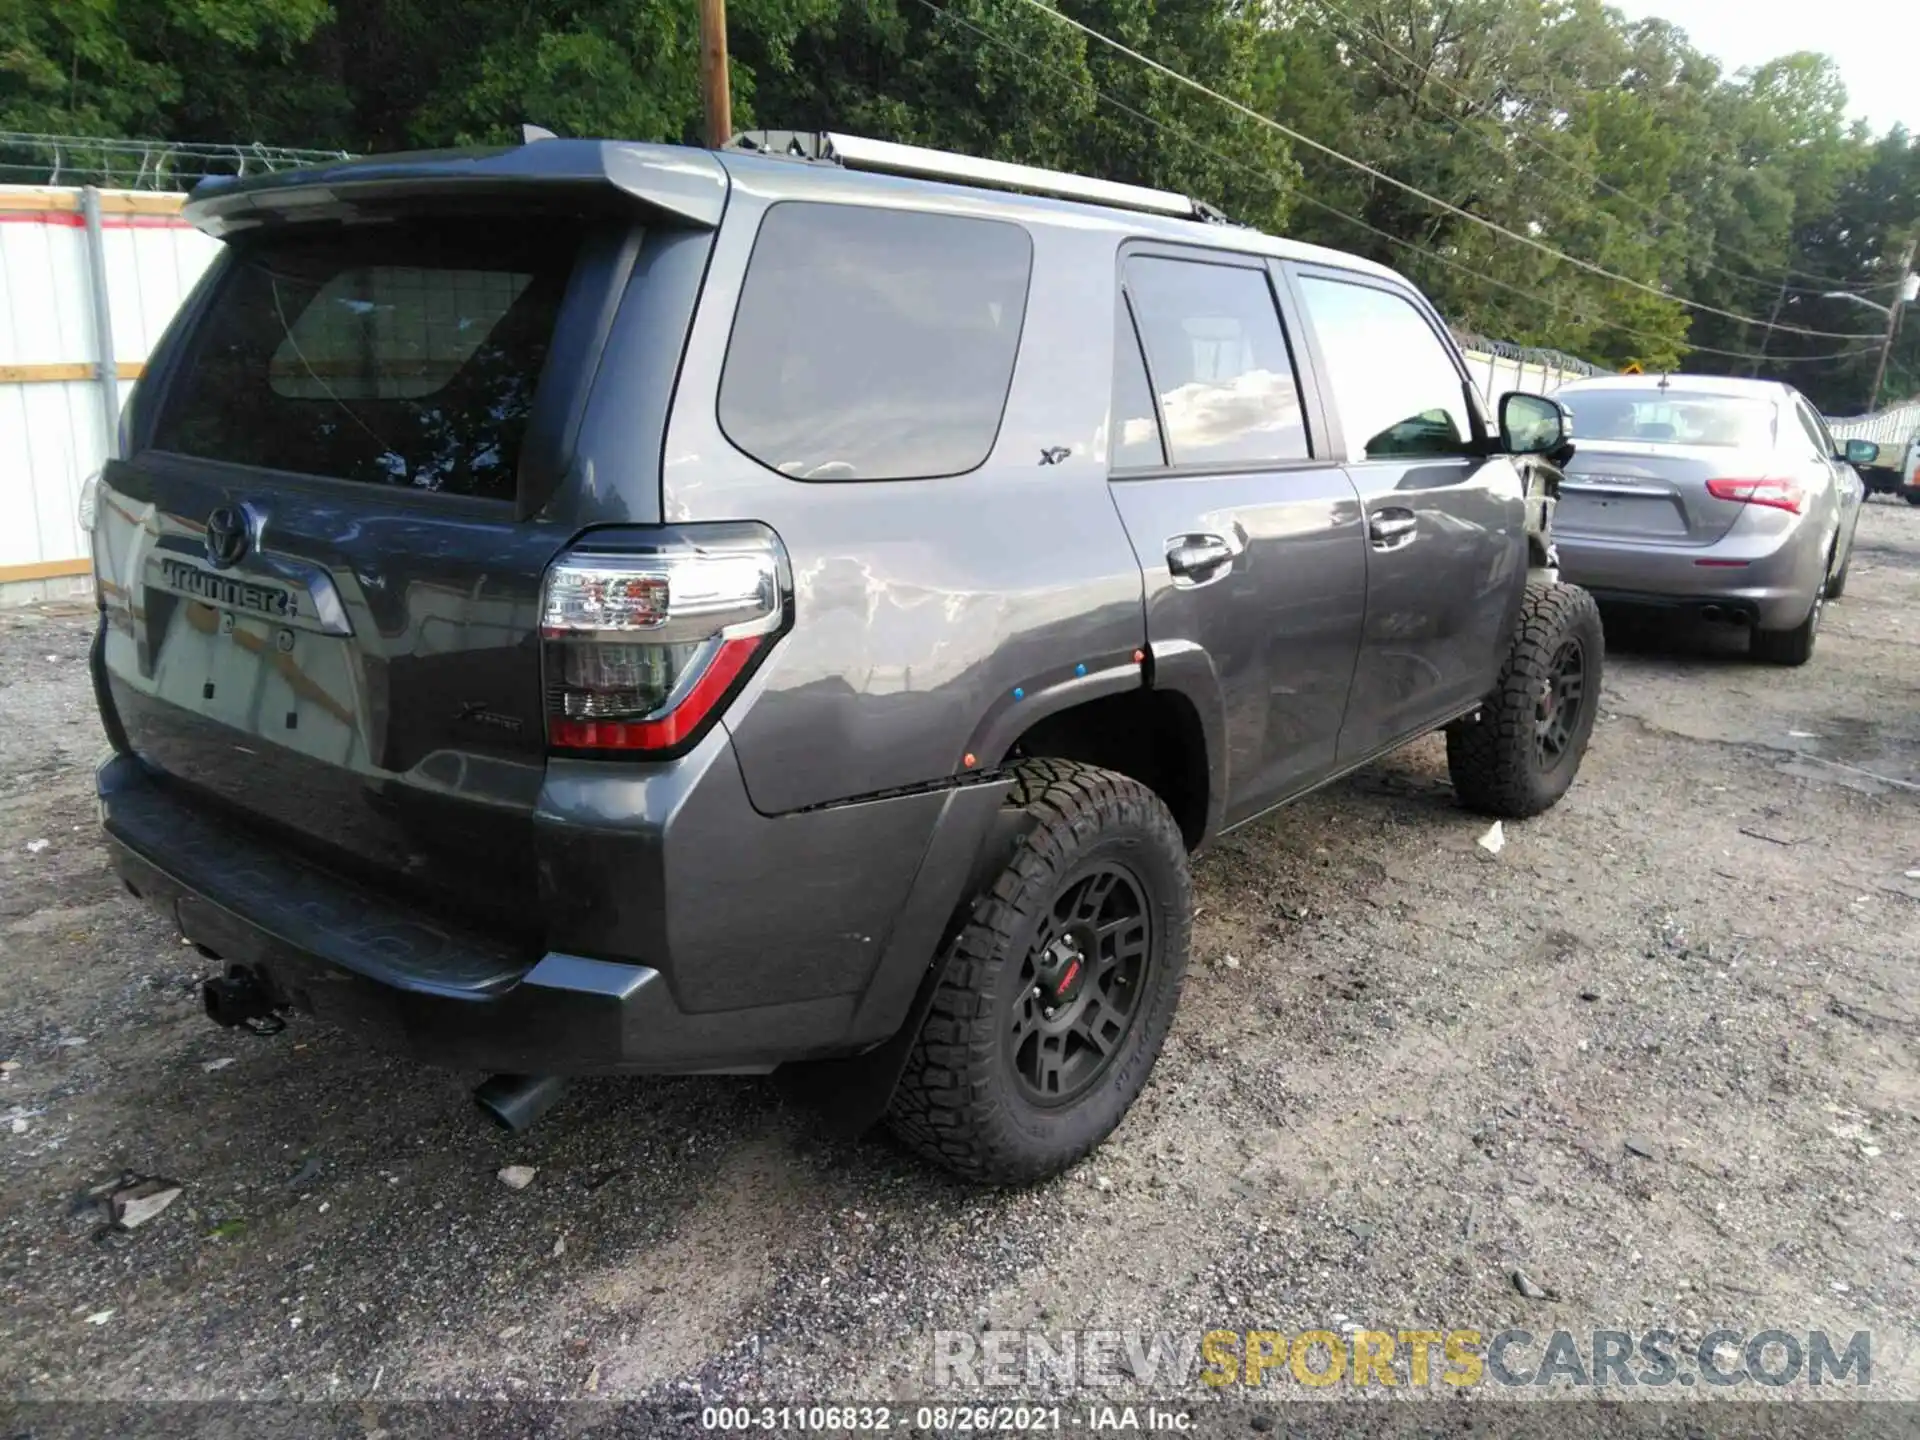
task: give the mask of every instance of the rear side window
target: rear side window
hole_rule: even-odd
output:
[[[1275,463],[1308,458],[1309,450],[1298,386],[1268,279],[1262,269],[1152,256],[1135,256],[1126,263],[1126,291],[1136,318],[1164,428],[1170,463],[1176,466]]]
[[[305,236],[287,234],[242,240],[172,383],[154,435],[155,447],[190,456],[400,488],[488,499],[513,500],[521,442],[579,242],[564,221],[535,225],[490,219],[484,225],[386,226]]]
[[[1134,324],[1125,297],[1120,297],[1116,305],[1115,360],[1112,407],[1113,434],[1110,443],[1110,467],[1116,469],[1159,468],[1166,463],[1154,400]]]
[[[1019,225],[978,218],[805,202],[782,202],[769,209],[756,236],[723,369],[718,410],[721,427],[735,446],[779,473],[807,480],[900,480],[962,474],[984,463],[997,437],[1018,350],[1031,270],[1032,241]]]
[[[1798,400],[1795,404],[1802,426],[1806,430],[1816,457],[1823,460],[1834,459],[1839,448],[1821,417],[1803,400]]]
[[[1449,353],[1422,313],[1406,297],[1367,285],[1303,276],[1299,288],[1320,346],[1333,399],[1341,416],[1348,446],[1366,460],[1461,455],[1473,434],[1462,378]]]

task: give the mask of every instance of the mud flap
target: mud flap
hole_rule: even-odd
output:
[[[873,1126],[885,1113],[948,963],[953,939],[968,920],[975,902],[1010,862],[1019,843],[1033,827],[1034,819],[1027,810],[1009,806],[999,810],[976,856],[968,881],[898,1030],[885,1040],[858,1055],[786,1065],[776,1072],[776,1081],[790,1098],[816,1111],[826,1131],[837,1138],[855,1138]]]

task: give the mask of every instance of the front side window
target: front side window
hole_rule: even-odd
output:
[[[1176,466],[1276,463],[1306,459],[1310,453],[1298,385],[1267,276],[1261,269],[1155,256],[1134,256],[1126,266],[1126,284],[1163,421],[1170,463]]]
[[[235,241],[231,262],[184,356],[155,429],[155,448],[200,458],[406,489],[497,500],[514,499],[521,443],[579,242],[578,230],[558,221],[536,224],[500,219],[462,229],[406,223],[324,233],[267,235]]]
[[[794,200],[770,207],[761,225],[746,274],[719,386],[719,422],[731,443],[761,463],[794,479],[856,481],[914,479],[962,474],[981,465],[993,447],[1007,399],[1024,319],[1033,248],[1025,229],[1005,221]]]
[[[1317,334],[1334,402],[1340,413],[1350,449],[1366,460],[1460,455],[1467,452],[1473,431],[1462,378],[1446,348],[1420,311],[1404,296],[1366,285],[1304,275],[1301,280],[1302,300]]]

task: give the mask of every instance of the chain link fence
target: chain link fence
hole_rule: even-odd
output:
[[[1611,373],[1603,368],[1553,348],[1522,346],[1508,342],[1489,339],[1460,325],[1451,325],[1450,329],[1464,350],[1567,376],[1588,377]]]
[[[254,144],[173,142],[0,131],[0,183],[59,186],[80,186],[153,191],[187,190],[206,177],[270,172],[349,157],[347,152]]]

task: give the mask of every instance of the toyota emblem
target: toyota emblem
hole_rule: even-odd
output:
[[[223,505],[212,512],[207,521],[204,540],[207,557],[218,568],[231,567],[246,555],[250,539],[248,518],[244,510],[235,505]]]

